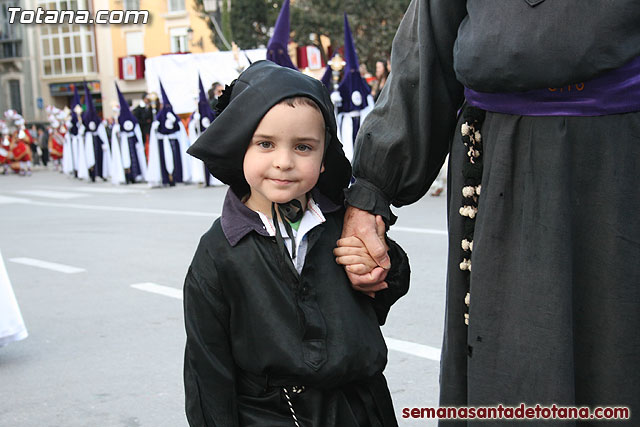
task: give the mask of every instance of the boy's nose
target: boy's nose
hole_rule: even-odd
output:
[[[289,150],[279,150],[275,154],[273,163],[274,167],[284,170],[288,170],[294,167],[293,157]]]

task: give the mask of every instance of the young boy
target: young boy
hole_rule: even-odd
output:
[[[382,371],[386,363],[387,349],[379,328],[392,304],[408,291],[409,271],[407,256],[393,241],[388,241],[393,266],[387,277],[388,288],[369,296],[353,290],[343,269],[335,261],[333,250],[340,236],[344,214],[343,193],[352,173],[337,137],[333,106],[322,83],[301,73],[262,60],[249,67],[219,99],[217,119],[188,151],[203,161],[215,177],[230,185],[221,216],[202,238],[187,275],[184,288],[184,306],[187,337],[184,372],[187,417],[191,426],[397,426],[391,399]],[[375,265],[359,243],[348,250],[351,262],[372,269]]]

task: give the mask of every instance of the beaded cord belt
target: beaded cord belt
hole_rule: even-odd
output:
[[[463,113],[463,123],[461,127],[462,140],[467,149],[467,160],[463,166],[462,172],[463,176],[462,201],[458,212],[463,218],[463,238],[461,242],[461,256],[460,269],[464,272],[467,290],[464,302],[466,306],[464,317],[465,324],[469,326],[470,286],[470,278],[472,265],[471,261],[473,248],[473,239],[475,224],[475,220],[478,210],[478,202],[481,191],[481,183],[483,166],[482,145],[482,140],[480,129],[485,117],[485,111],[474,107],[466,107]]]

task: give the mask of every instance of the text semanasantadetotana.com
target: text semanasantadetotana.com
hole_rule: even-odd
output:
[[[489,407],[415,407],[402,409],[402,418],[452,419],[517,419],[521,420],[532,419],[578,420],[591,419],[630,419],[630,411],[628,407],[598,407],[594,408],[584,407],[567,407],[554,404],[547,406],[538,405],[530,406],[521,403],[518,407],[500,405]]]

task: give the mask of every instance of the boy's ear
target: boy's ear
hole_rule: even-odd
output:
[[[320,173],[323,173],[325,170],[325,166],[323,161],[321,168]]]

